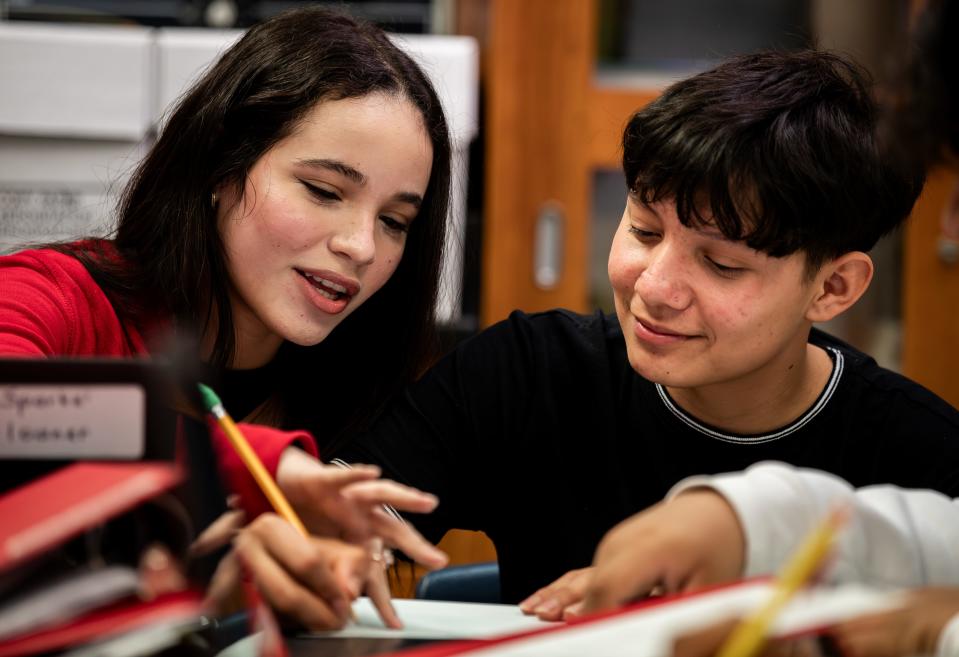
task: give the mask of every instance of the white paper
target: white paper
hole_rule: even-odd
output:
[[[468,657],[598,657],[670,657],[674,639],[683,634],[732,617],[740,616],[754,609],[768,598],[771,589],[767,583],[760,582],[725,588],[628,614],[619,615],[560,631],[504,642],[488,648],[468,651]],[[775,636],[792,635],[867,613],[891,608],[900,604],[902,599],[897,592],[878,592],[857,585],[832,589],[818,589],[798,594],[781,613],[771,633]]]
[[[487,639],[509,634],[538,629],[555,625],[523,614],[517,605],[508,605],[399,599],[393,600],[393,605],[405,627],[399,630],[385,628],[369,598],[360,598],[352,605],[356,620],[348,623],[346,627],[339,631],[309,633],[300,636],[323,638],[358,638],[459,639]]]

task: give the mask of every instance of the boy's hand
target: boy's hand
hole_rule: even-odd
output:
[[[722,496],[708,489],[692,489],[625,520],[610,531],[601,542],[594,560],[594,570],[581,612],[587,613],[619,606],[659,588],[665,593],[679,592],[709,584],[732,580],[742,576],[745,555],[745,538],[736,514]]]
[[[391,481],[378,479],[381,470],[373,466],[359,465],[349,469],[325,464],[294,447],[284,450],[277,469],[277,483],[312,534],[340,538],[351,543],[364,544],[373,539],[381,539],[387,546],[400,549],[413,560],[430,569],[441,567],[447,564],[447,556],[423,538],[412,526],[393,517],[384,511],[383,504],[389,504],[398,510],[429,514],[439,503],[435,496]]]
[[[857,618],[837,625],[830,631],[845,657],[904,657],[923,654],[934,655],[937,651],[937,645],[942,631],[948,622],[959,613],[959,588],[925,588],[914,591],[902,607]]]
[[[535,615],[542,620],[554,621],[566,619],[571,616],[577,615],[592,575],[593,568],[585,568],[570,571],[549,585],[538,590],[519,604],[520,609],[527,615]]]

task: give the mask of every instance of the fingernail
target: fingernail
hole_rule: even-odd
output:
[[[519,607],[525,612],[528,612],[535,608],[541,601],[541,596],[534,594],[523,601],[519,603]]]
[[[559,602],[553,598],[534,608],[534,612],[538,615],[550,615],[560,610]]]
[[[343,618],[348,617],[351,610],[351,606],[350,602],[342,598],[337,598],[332,603],[334,611],[338,617]]]

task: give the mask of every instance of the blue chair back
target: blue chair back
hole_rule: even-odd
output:
[[[501,599],[498,563],[494,561],[452,566],[427,573],[418,582],[415,591],[415,598],[420,599],[465,602],[499,603]]]

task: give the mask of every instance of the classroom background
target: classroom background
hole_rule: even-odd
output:
[[[623,208],[626,190],[619,169],[619,136],[630,113],[654,98],[670,82],[705,69],[724,57],[761,48],[824,48],[850,54],[881,81],[891,73],[911,17],[923,6],[920,0],[566,0],[359,0],[331,3],[393,31],[418,57],[433,78],[449,114],[455,153],[454,214],[444,274],[445,292],[436,313],[448,345],[506,316],[513,308],[613,309],[605,268],[609,244]],[[162,123],[164,111],[199,70],[251,23],[302,2],[271,0],[0,0],[0,250],[109,230],[113,198]],[[825,329],[876,357],[881,365],[903,373],[959,406],[959,311],[952,300],[959,298],[959,244],[940,236],[939,215],[954,174],[934,171],[906,229],[883,240],[873,252],[878,271],[868,294],[851,310]],[[491,546],[481,538],[458,531],[443,542],[455,562],[495,559]]]

